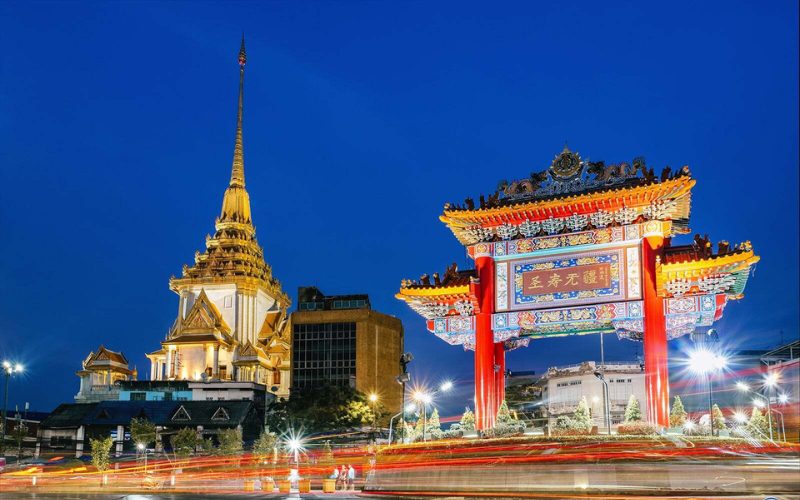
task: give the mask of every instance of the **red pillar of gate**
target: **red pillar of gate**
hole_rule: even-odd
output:
[[[669,388],[667,343],[666,328],[663,298],[659,297],[657,293],[656,276],[656,259],[663,245],[663,235],[649,235],[642,241],[643,259],[643,266],[644,326],[643,345],[644,351],[646,404],[648,422],[661,427],[669,427]]]
[[[483,430],[494,428],[498,403],[495,402],[496,384],[494,368],[494,338],[492,330],[491,319],[493,308],[494,282],[494,262],[491,256],[476,256],[475,261],[479,284],[476,290],[477,294],[478,310],[475,319],[475,408],[476,429]]]
[[[503,342],[494,343],[495,392],[495,401],[496,411],[497,411],[505,398],[505,347]]]

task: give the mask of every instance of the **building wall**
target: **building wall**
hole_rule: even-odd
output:
[[[297,311],[293,313],[291,319],[293,330],[295,325],[354,322],[356,326],[356,354],[355,387],[358,391],[368,394],[374,392],[379,395],[381,405],[385,408],[387,413],[393,414],[398,412],[402,403],[402,386],[394,380],[401,372],[399,360],[403,350],[403,329],[401,321],[397,318],[368,309],[353,309],[310,311]],[[295,380],[296,369],[293,358],[292,379]]]
[[[549,425],[555,425],[558,415],[572,415],[583,396],[589,405],[594,422],[601,429],[605,425],[603,417],[603,384],[593,373],[597,365],[592,361],[566,367],[551,368],[546,376],[547,384],[542,396],[546,403]],[[639,401],[643,419],[646,419],[644,374],[637,363],[624,364],[606,363],[605,378],[608,383],[609,405],[612,427],[614,427],[623,421],[625,411],[630,395],[633,394]]]

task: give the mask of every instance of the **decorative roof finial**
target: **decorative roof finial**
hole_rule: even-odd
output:
[[[230,185],[244,187],[245,184],[244,177],[243,143],[242,134],[243,108],[243,92],[244,70],[246,62],[246,53],[245,48],[244,35],[242,35],[242,41],[238,59],[240,67],[240,79],[238,105],[236,134],[235,139],[235,145]]]
[[[246,52],[245,47],[244,32],[242,35],[241,45],[239,55],[239,62],[240,66],[244,66],[246,63]]]

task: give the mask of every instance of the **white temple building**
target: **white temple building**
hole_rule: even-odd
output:
[[[177,316],[160,349],[147,355],[151,362],[150,380],[224,381],[250,382],[265,385],[267,391],[279,397],[288,397],[291,369],[291,346],[287,312],[291,302],[264,259],[263,250],[256,240],[251,214],[249,195],[245,187],[242,129],[244,68],[247,60],[243,40],[239,55],[240,79],[235,147],[230,182],[224,194],[221,213],[216,220],[214,236],[206,235],[206,250],[195,254],[193,266],[184,266],[182,276],[170,278],[170,288],[179,296]]]

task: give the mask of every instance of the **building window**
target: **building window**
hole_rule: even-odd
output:
[[[356,343],[356,322],[351,322],[333,323],[295,324],[293,330],[292,383],[294,387],[301,388],[326,382],[342,386],[349,385],[351,377],[355,376],[356,361],[355,357]]]
[[[227,308],[231,308],[232,306],[232,296],[226,296],[224,299],[224,307]]]
[[[273,370],[272,375],[273,373],[272,380],[273,385],[280,385],[281,381],[281,374],[279,370]]]
[[[133,401],[142,401],[146,400],[146,393],[144,392],[131,392],[130,395],[130,400]]]
[[[164,395],[163,400],[166,401],[172,401],[173,399],[173,394],[170,392],[165,392]]]

